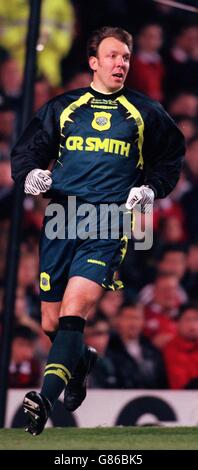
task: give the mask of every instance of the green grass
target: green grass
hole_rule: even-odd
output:
[[[27,433],[22,429],[0,429],[0,450],[40,450],[44,449],[59,450],[114,450],[121,449],[125,450],[129,449],[144,450],[198,450],[198,427],[174,427],[170,428],[150,427],[116,427],[112,428],[91,428],[87,429],[81,428],[47,428],[41,435],[34,437]]]

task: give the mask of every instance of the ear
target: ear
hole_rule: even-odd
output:
[[[98,60],[97,59],[95,56],[91,56],[90,58],[89,56],[89,65],[92,71],[95,72],[97,71]]]

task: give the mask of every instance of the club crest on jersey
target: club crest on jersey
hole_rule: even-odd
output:
[[[94,114],[94,118],[91,125],[92,125],[93,128],[99,131],[102,131],[110,129],[111,125],[111,124],[110,120],[112,116],[111,113],[103,112],[95,112]]]

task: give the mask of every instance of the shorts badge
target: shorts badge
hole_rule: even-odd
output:
[[[43,271],[40,275],[40,286],[41,290],[45,291],[49,291],[51,289],[50,280],[50,275],[48,273],[44,272]]]

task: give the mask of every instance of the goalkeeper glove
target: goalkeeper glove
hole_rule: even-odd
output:
[[[49,190],[51,186],[52,182],[51,173],[49,170],[35,169],[33,169],[27,174],[24,185],[24,190],[26,194],[39,195],[37,194],[43,193]]]
[[[140,212],[143,213],[150,213],[152,210],[155,195],[153,190],[150,187],[143,185],[139,187],[135,187],[131,189],[126,203],[126,209],[131,210],[137,205],[136,209]]]

